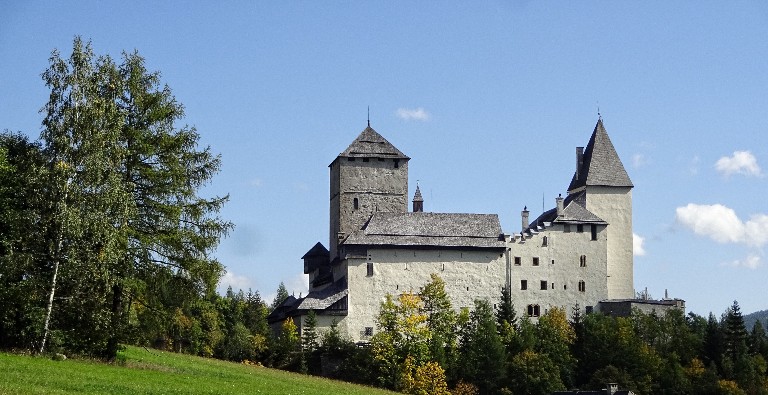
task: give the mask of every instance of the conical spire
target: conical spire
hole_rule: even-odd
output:
[[[582,158],[577,158],[579,164],[577,169],[568,188],[569,192],[584,186],[601,186],[634,187],[603,125],[602,118],[599,118]]]

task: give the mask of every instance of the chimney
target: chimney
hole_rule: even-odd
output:
[[[413,212],[423,212],[423,198],[421,194],[419,186],[417,184],[417,186],[414,197],[412,202],[413,204]]]
[[[580,179],[580,173],[583,163],[583,159],[584,147],[577,147],[576,150],[576,166],[575,179],[578,180]]]
[[[522,231],[526,230],[529,226],[529,211],[527,210],[527,206],[525,206],[523,211],[521,212],[522,222]]]
[[[560,193],[556,199],[556,210],[557,218],[559,219],[563,217],[564,213],[564,200],[561,195]]]
[[[606,393],[607,395],[611,395],[615,394],[618,390],[618,384],[616,383],[607,383],[606,388]]]

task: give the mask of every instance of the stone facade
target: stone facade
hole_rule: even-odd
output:
[[[376,319],[381,303],[389,295],[419,291],[434,272],[444,280],[454,308],[472,307],[478,297],[498,304],[503,288],[508,288],[519,315],[528,315],[534,319],[553,306],[564,307],[569,311],[577,304],[585,313],[598,308],[602,300],[632,298],[634,294],[632,240],[632,184],[599,119],[586,148],[577,148],[576,169],[565,198],[555,198],[555,207],[530,222],[528,209],[522,211],[520,232],[503,233],[497,216],[484,214],[448,214],[423,212],[423,198],[418,190],[414,200],[414,212],[407,212],[408,158],[369,126],[330,165],[330,225],[329,250],[318,243],[305,256],[305,273],[309,275],[310,291],[307,297],[288,301],[270,316],[270,322],[276,324],[287,317],[294,317],[300,327],[307,312],[315,309],[321,328],[334,323],[354,341],[368,341],[376,330]]]

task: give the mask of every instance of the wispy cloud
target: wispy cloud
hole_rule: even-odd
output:
[[[258,188],[262,186],[263,185],[263,181],[261,179],[257,178],[253,178],[248,181],[248,186],[255,188]]]
[[[676,208],[676,218],[678,222],[692,230],[697,234],[708,237],[717,242],[743,244],[754,247],[760,247],[768,243],[768,215],[764,214],[753,215],[749,220],[743,221],[737,216],[734,210],[721,204],[707,205],[700,205],[691,203],[686,206]]]
[[[632,156],[632,163],[634,168],[639,168],[648,164],[649,162],[648,158],[644,155],[639,153],[637,153]]]
[[[236,274],[230,271],[226,271],[224,275],[220,280],[217,288],[220,293],[224,293],[230,285],[235,292],[239,290],[245,290],[251,287],[252,282],[248,277]]]
[[[755,270],[762,265],[762,261],[761,257],[755,254],[751,254],[742,260],[737,260],[723,264],[728,266],[744,268]]]
[[[427,121],[432,117],[422,106],[421,107],[411,109],[407,108],[397,108],[396,115],[400,118],[408,121],[412,120],[419,121]]]
[[[645,238],[637,234],[633,233],[633,255],[636,256],[642,256],[646,255],[646,250],[645,252],[644,244]]]
[[[689,164],[689,171],[691,175],[697,175],[699,171],[699,166],[701,161],[699,155],[695,155],[691,160]]]
[[[715,164],[716,170],[727,177],[735,174],[739,174],[747,176],[762,176],[762,172],[758,164],[755,156],[750,151],[735,151],[731,157],[721,157]]]

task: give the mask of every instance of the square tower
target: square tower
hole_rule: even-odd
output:
[[[329,165],[330,171],[330,233],[329,237],[330,259],[333,260],[338,257],[338,244],[355,231],[360,229],[375,212],[387,212],[402,213],[408,211],[408,162],[410,158],[405,155],[369,126]]]

